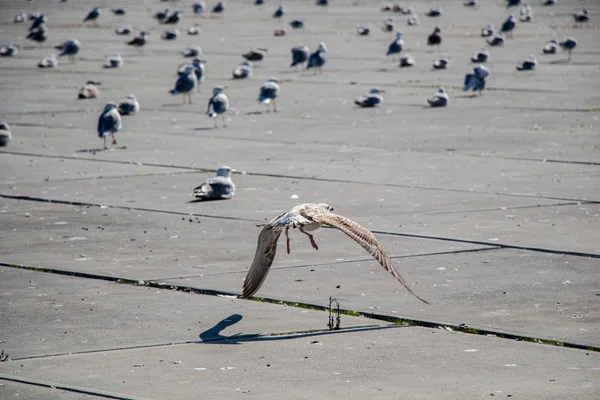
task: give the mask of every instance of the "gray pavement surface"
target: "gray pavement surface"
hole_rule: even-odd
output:
[[[485,46],[478,32],[488,22],[498,27],[510,12],[498,1],[483,1],[472,10],[456,2],[412,1],[422,25],[409,28],[403,15],[382,13],[380,1],[334,1],[324,10],[307,1],[288,1],[282,22],[270,18],[278,3],[255,7],[251,1],[228,1],[223,16],[193,17],[188,2],[105,1],[98,28],[80,23],[96,3],[7,0],[0,5],[0,46],[14,40],[21,48],[17,56],[0,59],[0,119],[11,124],[13,140],[0,154],[0,348],[10,358],[0,363],[0,399],[191,399],[195,398],[370,399],[457,399],[461,398],[597,399],[600,383],[600,90],[600,4],[591,0],[564,0],[552,8],[533,3],[534,21],[518,24],[514,37],[501,48],[491,48],[490,75],[484,96],[474,98],[460,91],[471,53]],[[315,232],[320,251],[313,250],[304,236],[293,232],[291,255],[281,244],[271,272],[254,301],[236,299],[253,257],[260,224],[302,202],[325,202],[374,232],[410,286],[432,305],[420,304],[352,240],[328,228]],[[201,46],[207,61],[206,80],[190,106],[170,95],[184,48]],[[141,103],[140,115],[125,117],[117,139],[124,149],[105,151],[95,134],[97,119],[107,101],[120,101],[133,92]],[[195,202],[191,189],[223,165],[235,168],[236,195],[231,201]],[[330,53],[322,75],[289,70],[290,47],[304,43],[314,49],[321,40],[327,44]],[[417,65],[402,70],[384,54],[390,39],[379,30],[380,22],[392,15]],[[165,42],[159,38],[165,28],[150,17],[167,6],[184,10],[179,30],[199,22],[202,34]],[[212,87],[226,84],[231,103],[227,129],[212,129],[212,122],[204,113]],[[11,22],[16,12],[39,10],[48,16],[49,41],[39,45],[26,40],[27,25]],[[61,59],[57,69],[39,70],[36,63],[67,38],[79,38],[83,47],[73,66]],[[233,81],[230,74],[246,52],[258,46],[269,49],[249,80]],[[256,100],[261,84],[272,75],[282,80],[277,113],[266,114]],[[426,38],[436,25],[442,28],[442,52],[452,59],[448,71],[431,71],[436,53],[427,49]],[[151,32],[149,43],[141,50],[129,48],[113,30],[126,23]],[[542,57],[544,42],[573,35],[579,43],[569,64],[565,53]],[[353,99],[375,86],[385,89],[383,105],[374,109],[355,109]],[[428,109],[425,99],[440,85],[448,90],[451,104],[445,109]],[[77,100],[77,90],[88,80],[102,81],[99,99]],[[330,296],[341,303],[341,330],[328,330]],[[274,38],[272,30],[294,18],[304,18],[307,27]],[[117,50],[125,58],[122,69],[103,70],[104,59]],[[535,72],[517,72],[514,65],[535,53],[539,62]],[[591,23],[575,26],[571,14],[585,7],[590,11]],[[441,18],[429,19],[422,14],[438,4],[445,9]],[[356,36],[356,25],[371,22],[372,36]],[[109,10],[126,5],[129,14],[117,18]]]

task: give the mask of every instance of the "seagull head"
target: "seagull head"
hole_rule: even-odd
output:
[[[136,97],[132,94],[131,94],[127,96],[127,99],[133,101],[131,102],[135,102],[137,101]]]
[[[318,51],[325,52],[327,52],[327,47],[325,43],[323,42],[319,42],[318,49]]]
[[[378,88],[372,88],[369,92],[370,94],[374,94],[378,95],[382,93],[386,93],[384,92],[386,91]]]
[[[268,79],[267,82],[270,82],[278,84],[281,82],[278,78],[272,77]]]
[[[223,92],[224,88],[223,86],[218,86],[213,88],[213,96],[215,96]]]
[[[335,209],[331,206],[325,203],[319,203],[319,207],[320,206],[325,209],[325,210],[329,212],[334,210]]]
[[[396,32],[396,39],[394,40],[398,41],[402,40],[402,33],[400,32]]]
[[[445,94],[445,89],[443,88],[439,88],[437,92],[439,94]]]
[[[231,172],[234,171],[231,167],[227,166],[223,166],[219,168],[218,168],[216,172],[216,176],[228,178],[232,177],[231,176]]]
[[[246,67],[250,68],[252,67],[252,63],[250,61],[246,60],[240,64],[243,66],[247,66]]]
[[[110,102],[106,104],[104,109],[104,113],[111,111],[112,109],[116,109],[117,107],[116,103],[112,102]]]
[[[537,62],[535,55],[531,54],[530,54],[528,58],[528,60],[535,63],[536,62]]]

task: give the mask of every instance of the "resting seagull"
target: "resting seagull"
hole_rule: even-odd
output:
[[[482,29],[481,34],[482,37],[489,37],[493,35],[494,35],[494,29],[493,25],[489,24]]]
[[[123,60],[119,52],[114,52],[106,61],[104,64],[104,68],[120,68],[123,64]]]
[[[439,27],[435,27],[433,33],[428,36],[427,44],[433,48],[435,46],[439,52],[440,46],[442,41],[441,30]]]
[[[360,36],[368,36],[370,33],[370,24],[366,23],[368,24],[362,24],[357,27],[357,34]]]
[[[481,95],[486,83],[485,80],[489,75],[489,71],[484,65],[480,65],[473,68],[472,72],[465,76],[463,91],[467,92],[472,89],[475,94],[479,93]]]
[[[267,49],[265,48],[256,48],[244,54],[242,54],[242,57],[249,61],[255,62],[262,61],[264,58],[267,51]]]
[[[131,34],[133,30],[131,26],[130,25],[126,25],[120,27],[115,30],[115,33],[119,35],[127,35]]]
[[[299,66],[300,66],[308,60],[310,51],[308,46],[307,46],[301,45],[303,46],[298,46],[294,47],[291,49],[292,57],[292,62],[289,67],[293,67],[295,66],[298,70]]]
[[[206,6],[204,2],[202,1],[198,1],[192,4],[192,6],[193,14],[198,15],[202,14],[206,10]]]
[[[223,12],[225,8],[224,3],[220,1],[215,5],[211,11],[213,13],[221,13]]]
[[[425,15],[426,15],[429,17],[440,17],[442,14],[442,8],[438,6],[433,9],[429,10]]]
[[[553,39],[546,43],[547,44],[543,47],[542,52],[544,54],[557,54],[559,45],[557,40]]]
[[[40,68],[53,68],[57,66],[58,66],[58,60],[55,54],[53,53],[48,56],[44,57],[38,64],[39,69]]]
[[[118,145],[114,136],[117,131],[121,129],[122,125],[121,117],[117,110],[117,105],[114,103],[108,103],[105,107],[103,111],[98,120],[98,124],[97,128],[98,136],[104,140],[104,150],[109,149],[106,142],[106,138],[109,134],[112,138],[112,145]]]
[[[173,13],[164,20],[161,22],[164,24],[176,24],[180,21],[181,17],[181,11],[179,10],[175,10]]]
[[[573,14],[573,17],[576,22],[587,22],[589,21],[589,17],[587,9],[583,9],[581,12],[577,12]]]
[[[81,87],[78,93],[78,99],[89,99],[96,98],[98,97],[100,92],[98,87],[97,86],[101,85],[101,82],[89,81],[82,87]]]
[[[537,64],[537,61],[535,56],[533,55],[529,55],[528,59],[524,61],[517,65],[516,69],[520,71],[530,71],[534,70]]]
[[[473,53],[470,59],[472,63],[484,63],[488,61],[489,59],[489,52],[487,49],[483,48],[482,49]]]
[[[308,233],[326,225],[339,230],[358,243],[377,260],[384,269],[390,273],[413,295],[425,303],[430,304],[414,293],[394,267],[392,262],[377,239],[370,230],[345,217],[332,213],[333,207],[326,204],[318,204],[306,203],[295,207],[288,211],[278,216],[265,225],[259,235],[255,256],[244,282],[241,298],[249,298],[257,292],[265,280],[276,255],[278,239],[283,231],[286,237],[287,252],[290,253],[290,244],[289,229],[297,228],[302,233],[308,236],[312,247],[318,251],[318,246],[312,234]]]
[[[430,106],[435,108],[438,107],[444,107],[448,104],[449,100],[449,98],[447,94],[443,88],[439,88],[437,92],[433,95],[428,98],[427,100]]]
[[[396,32],[396,36],[394,41],[393,42],[389,44],[386,56],[388,56],[392,55],[392,57],[394,61],[396,60],[396,56],[400,54],[403,48],[404,43],[402,37],[402,33],[398,32]]]
[[[159,23],[161,23],[165,20],[166,20],[169,14],[169,10],[167,7],[164,11],[155,13],[153,17],[155,19],[159,21]]]
[[[309,57],[306,68],[307,69],[315,68],[315,74],[318,72],[320,75],[322,72],[322,68],[326,62],[326,58],[327,48],[324,42],[320,42],[316,51],[312,53]]]
[[[224,86],[218,86],[213,89],[213,95],[209,101],[206,114],[215,120],[214,128],[218,128],[218,124],[217,117],[220,115],[222,119],[223,127],[227,127],[224,113],[229,109],[229,100],[227,96],[224,92]]]
[[[138,101],[134,95],[131,94],[124,100],[118,103],[118,110],[119,114],[123,115],[127,115],[136,114],[139,112],[140,106]]]
[[[381,93],[384,93],[384,91],[377,88],[372,88],[367,95],[362,95],[356,99],[355,99],[354,103],[359,106],[365,108],[375,107],[383,102],[383,99]]]
[[[14,42],[10,42],[8,45],[0,48],[0,56],[5,57],[10,57],[15,56],[18,52],[18,48]]]
[[[237,67],[235,69],[232,73],[233,80],[234,79],[244,79],[248,78],[252,76],[252,65],[250,61],[245,60]]]
[[[447,69],[448,66],[450,61],[448,57],[446,56],[441,56],[437,58],[436,58],[433,63],[433,69],[437,70],[442,69]]]
[[[504,38],[502,34],[500,33],[499,33],[494,36],[487,39],[487,43],[492,47],[503,46],[504,42]]]
[[[400,63],[399,65],[401,68],[410,67],[414,66],[415,62],[414,58],[411,55],[407,54],[400,59]]]
[[[194,67],[192,65],[188,65],[185,69],[183,74],[179,77],[175,84],[175,88],[169,91],[172,95],[182,94],[183,100],[183,104],[187,103],[186,102],[186,98],[188,98],[188,103],[192,105],[191,95],[193,91],[197,88],[198,82],[197,78],[194,71]]]
[[[4,147],[8,145],[8,144],[12,138],[11,132],[8,123],[4,122],[0,122],[0,147]]]
[[[272,17],[275,18],[281,18],[284,14],[284,7],[283,5],[279,5],[279,6],[275,12],[274,13]]]
[[[231,199],[235,194],[235,185],[231,178],[232,169],[226,165],[217,169],[215,177],[212,177],[205,180],[197,187],[193,189],[193,195],[197,198],[203,200],[216,200]]]
[[[141,48],[147,43],[148,33],[142,31],[138,36],[134,37],[131,41],[127,42],[128,45],[138,47],[136,48]]]
[[[275,78],[270,78],[261,86],[259,94],[258,100],[261,104],[265,104],[267,108],[267,112],[269,112],[269,104],[272,103],[273,112],[277,112],[276,104],[275,100],[278,96],[280,89],[279,85],[280,81]]]

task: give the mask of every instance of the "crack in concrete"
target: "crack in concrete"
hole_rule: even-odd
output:
[[[345,309],[340,309],[341,314],[350,316],[367,318],[403,326],[416,326],[440,329],[445,329],[483,336],[492,336],[505,339],[557,346],[590,351],[600,352],[600,346],[591,345],[532,336],[487,328],[480,328],[463,324],[456,324],[412,318],[399,317],[382,314]],[[93,279],[141,287],[149,287],[166,290],[238,299],[239,294],[212,289],[197,288],[183,285],[165,284],[150,281],[141,283],[137,280],[87,273],[69,271],[38,266],[28,266],[20,264],[12,264],[0,262],[0,266],[46,273],[50,273],[88,279]],[[329,312],[329,307],[317,304],[306,303],[295,301],[286,301],[278,299],[259,297],[253,297],[248,300],[266,303],[282,305],[298,308]]]
[[[0,198],[4,198],[22,201],[29,201],[86,207],[111,208],[115,209],[128,210],[183,216],[190,216],[234,221],[251,222],[257,224],[263,223],[264,221],[246,218],[184,212],[130,206],[110,205],[80,201],[61,200],[21,195],[12,195],[0,193]],[[524,246],[513,245],[501,243],[491,243],[483,241],[428,235],[376,230],[370,229],[375,234],[386,235],[452,242],[478,245],[485,246],[495,246],[499,248],[504,248],[545,253],[575,256],[580,257],[596,258],[600,259],[600,254],[592,253]],[[323,229],[335,229],[328,226],[322,226]],[[594,204],[597,202],[584,202],[582,204]]]
[[[301,176],[244,171],[244,172],[235,172],[235,174],[242,174],[252,176],[301,180],[338,183],[359,184],[372,186],[395,187],[434,191],[492,195],[512,197],[532,198],[563,201],[580,202],[583,204],[591,204],[600,203],[600,200],[584,199],[537,195],[517,193],[495,192],[489,191],[463,189],[436,187],[417,185],[401,184],[352,180],[328,178],[321,178],[314,176]],[[205,172],[216,172],[217,169],[167,164],[140,162],[117,160],[111,160],[70,156],[52,155],[18,152],[0,151],[0,154],[23,155],[23,156],[84,161],[121,164],[127,165],[129,164],[153,167],[170,168],[191,170]]]

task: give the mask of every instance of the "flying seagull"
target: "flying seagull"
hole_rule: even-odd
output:
[[[425,303],[430,304],[414,293],[396,270],[383,248],[371,231],[346,217],[332,213],[333,207],[327,204],[320,204],[306,203],[295,207],[288,211],[278,216],[265,225],[259,234],[257,247],[254,259],[244,282],[241,298],[248,298],[258,291],[265,279],[274,260],[277,247],[277,242],[282,232],[285,232],[287,251],[289,255],[290,247],[289,228],[296,229],[308,236],[311,244],[314,249],[318,250],[318,246],[313,237],[308,231],[313,231],[325,224],[341,231],[358,243],[368,252],[412,294]]]
[[[223,166],[217,169],[215,177],[212,177],[205,180],[197,187],[193,189],[193,194],[196,198],[204,200],[210,200],[231,199],[235,194],[235,185],[231,178],[232,169],[227,166]]]

